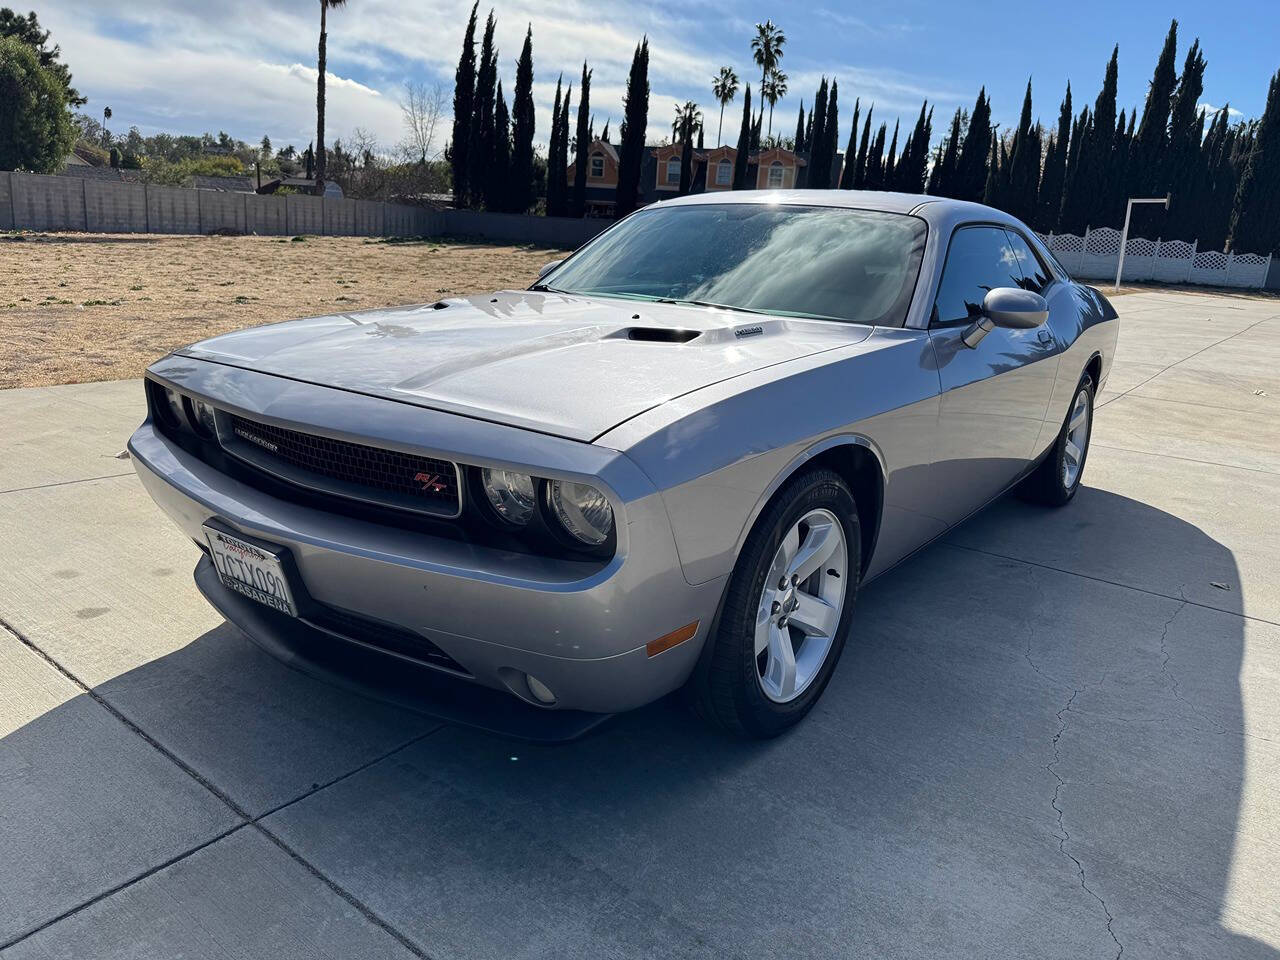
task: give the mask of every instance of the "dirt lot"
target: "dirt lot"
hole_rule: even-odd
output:
[[[177,346],[233,329],[304,316],[435,300],[442,296],[529,285],[541,264],[564,254],[542,248],[486,246],[440,241],[394,243],[358,238],[181,237],[85,234],[24,235],[19,240],[0,238],[0,388],[139,377],[146,365]]]

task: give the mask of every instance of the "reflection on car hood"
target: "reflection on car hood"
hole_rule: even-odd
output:
[[[782,319],[726,310],[528,291],[507,291],[429,304],[285,322],[215,337],[178,351],[183,355],[533,429],[578,440],[592,440],[622,422],[672,398],[760,368],[866,339],[871,328],[852,324]]]

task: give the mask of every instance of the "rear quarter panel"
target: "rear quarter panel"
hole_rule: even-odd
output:
[[[1068,299],[1074,309],[1052,312],[1053,333],[1063,347],[1053,392],[1038,446],[1038,452],[1043,452],[1055,441],[1082,375],[1095,356],[1100,358],[1101,373],[1094,392],[1100,392],[1107,379],[1114,359],[1120,324],[1117,312],[1108,299],[1095,288],[1076,282],[1060,283],[1054,297]]]

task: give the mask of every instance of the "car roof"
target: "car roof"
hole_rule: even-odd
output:
[[[832,189],[790,189],[786,190],[751,190],[707,192],[664,200],[649,206],[666,208],[670,206],[740,204],[801,204],[919,215],[936,224],[981,221],[1014,224],[1019,223],[1008,214],[983,204],[927,195],[879,191]]]

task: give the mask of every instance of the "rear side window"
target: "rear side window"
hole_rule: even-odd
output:
[[[980,316],[983,299],[989,290],[999,287],[1024,287],[1024,279],[1017,254],[1008,234],[1002,228],[991,226],[975,226],[958,229],[952,236],[932,316],[933,324],[946,324],[975,319]]]
[[[1041,294],[1053,279],[1051,272],[1043,263],[1025,239],[1015,231],[1010,230],[1006,233],[1019,264],[1023,277],[1022,288]]]

